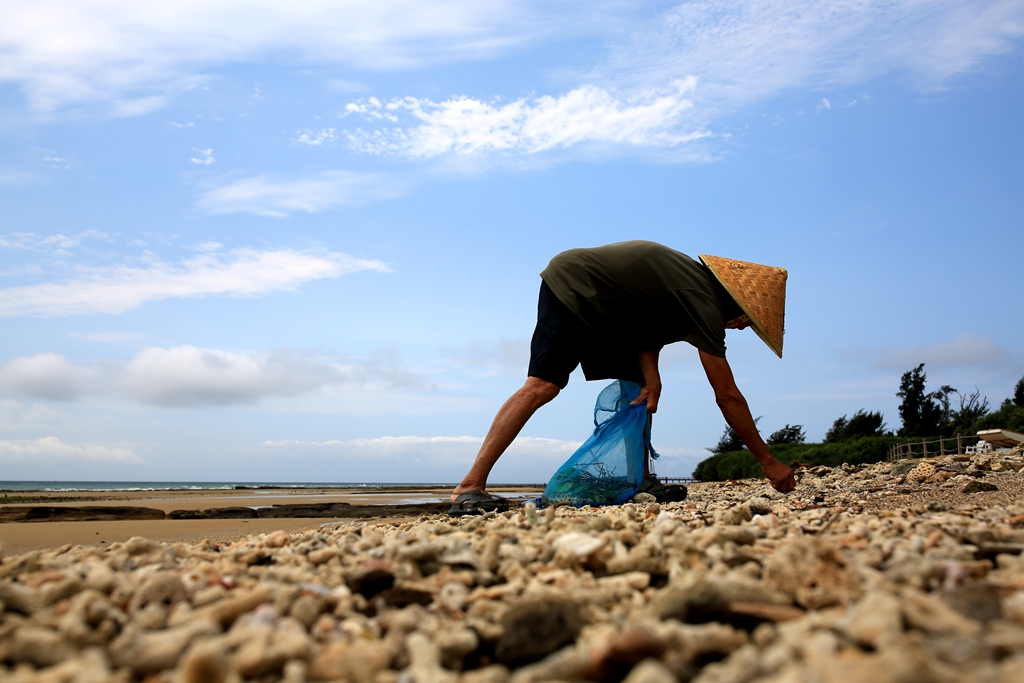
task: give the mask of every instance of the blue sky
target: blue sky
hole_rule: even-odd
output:
[[[1018,2],[587,2],[174,2],[159,7],[113,0],[84,3],[42,0],[0,14],[0,479],[382,481],[456,482],[468,466],[494,412],[525,376],[540,270],[560,250],[630,239],[653,239],[689,254],[708,253],[789,268],[785,357],[780,361],[749,331],[728,333],[729,359],[764,433],[800,423],[816,441],[839,415],[881,409],[895,427],[899,374],[923,361],[931,384],[980,391],[998,405],[1024,372],[1020,261],[1024,238],[1024,136],[1022,132],[1024,7]],[[691,347],[677,344],[663,352],[664,394],[653,432],[662,474],[687,474],[725,426]],[[494,471],[493,481],[541,482],[590,434],[592,402],[601,387],[576,374],[562,395],[538,414]]]

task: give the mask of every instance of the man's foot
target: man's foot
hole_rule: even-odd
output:
[[[768,466],[761,465],[765,475],[769,480],[773,488],[780,493],[787,493],[793,490],[796,486],[796,481],[794,473],[792,469],[775,460]]]
[[[655,496],[656,501],[660,503],[681,502],[687,498],[687,487],[679,485],[664,485],[656,476],[650,475],[645,475],[637,492],[649,493]]]
[[[448,511],[448,516],[459,516],[481,514],[488,512],[505,512],[510,508],[509,502],[505,499],[492,496],[481,490],[472,490],[459,494],[454,498],[452,507]]]
[[[450,501],[453,503],[457,502],[458,496],[472,491],[476,491],[486,495],[486,483],[478,485],[461,483],[456,486],[450,496]]]

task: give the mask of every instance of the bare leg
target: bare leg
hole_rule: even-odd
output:
[[[519,433],[526,423],[539,408],[553,399],[560,391],[559,387],[553,383],[534,377],[528,377],[526,383],[504,403],[495,417],[470,470],[451,495],[452,502],[458,494],[474,489],[484,491],[489,473],[497,461]]]

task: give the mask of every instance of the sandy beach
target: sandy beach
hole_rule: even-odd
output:
[[[95,681],[186,683],[261,681],[365,683],[542,683],[556,680],[601,683],[925,683],[1016,683],[1024,678],[1024,452],[1005,452],[872,465],[800,468],[796,491],[779,495],[763,479],[694,484],[684,502],[659,504],[639,495],[625,505],[593,508],[519,506],[507,512],[448,518],[444,513],[331,520],[212,520],[143,522],[147,534],[99,545],[95,540],[4,556],[0,565],[0,679],[17,683],[84,683]],[[113,537],[133,533],[127,525],[37,522],[3,526],[53,542],[60,528]],[[144,502],[179,509],[182,499],[205,505],[205,496],[162,494],[119,497],[122,506]],[[242,491],[215,502],[268,500]],[[394,493],[399,499],[437,496],[437,490]],[[192,540],[160,541],[154,533]]]
[[[348,503],[354,505],[392,505],[442,502],[448,497],[449,487],[423,486],[393,490],[281,488],[201,490],[139,491],[18,491],[0,495],[0,511],[5,507],[35,505],[69,507],[85,505],[140,506],[170,512],[174,510],[200,510],[219,507],[240,506],[257,508],[285,504]],[[331,520],[314,518],[281,519],[193,520],[150,520],[0,523],[0,545],[7,556],[70,545],[107,545],[139,536],[162,542],[197,542],[206,538],[216,541],[234,541],[249,534],[280,530],[298,531],[318,528]],[[514,498],[540,495],[541,488],[496,486],[491,488],[497,494]]]

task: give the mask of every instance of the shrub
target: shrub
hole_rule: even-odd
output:
[[[835,443],[865,436],[880,436],[884,434],[885,426],[882,413],[859,410],[849,419],[844,415],[834,421],[832,428],[827,431],[825,438],[825,443]]]
[[[743,450],[744,444],[736,432],[727,423],[725,429],[717,445],[706,449],[714,454]],[[760,416],[754,420],[755,426],[763,416]]]
[[[814,443],[795,443],[778,445],[772,448],[773,455],[782,462],[789,463],[795,460],[811,466],[823,465],[832,467],[847,463],[852,465],[878,462],[886,459],[889,450],[899,439],[891,434],[886,436],[862,437],[839,443],[830,444]],[[700,481],[720,481],[734,479],[764,477],[760,465],[749,451],[743,450],[713,455],[699,463],[695,469],[693,476]]]
[[[803,443],[806,438],[802,425],[791,425],[787,424],[782,428],[772,433],[767,440],[767,445],[775,445],[791,443]]]

